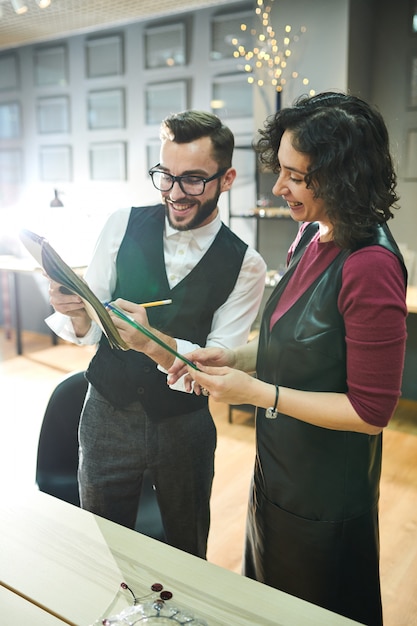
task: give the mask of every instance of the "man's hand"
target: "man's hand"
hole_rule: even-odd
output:
[[[66,288],[58,283],[50,279],[49,284],[49,293],[50,303],[54,309],[54,310],[71,318],[76,335],[80,337],[84,336],[88,331],[91,325],[91,321],[85,309],[82,299],[76,294],[71,292]]]
[[[119,332],[122,339],[126,342],[130,349],[145,353],[149,357],[164,368],[167,369],[173,364],[174,356],[156,342],[113,312],[109,310],[111,318]],[[113,302],[115,306],[120,309],[136,322],[147,329],[167,344],[176,351],[176,340],[165,334],[150,326],[145,308],[138,304],[119,298]]]

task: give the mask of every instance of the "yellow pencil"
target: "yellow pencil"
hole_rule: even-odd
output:
[[[146,308],[158,306],[167,305],[172,303],[172,299],[166,299],[168,300],[163,300],[150,302],[138,304],[141,306]]]

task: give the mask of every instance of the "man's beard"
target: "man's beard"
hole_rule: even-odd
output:
[[[218,202],[220,195],[220,184],[218,184],[218,188],[214,197],[201,204],[192,220],[184,224],[175,222],[175,224],[172,220],[167,206],[166,209],[166,214],[168,218],[169,223],[171,227],[179,231],[185,231],[194,229],[199,227],[213,212],[217,208]]]

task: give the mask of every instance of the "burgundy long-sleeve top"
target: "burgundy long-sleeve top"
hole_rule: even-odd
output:
[[[363,420],[375,426],[384,427],[392,416],[401,394],[401,384],[405,353],[407,308],[405,281],[400,263],[396,256],[382,246],[369,246],[352,253],[345,262],[342,274],[342,283],[338,298],[338,309],[344,320],[346,332],[347,366],[347,395],[354,409]],[[271,327],[279,319],[326,268],[339,252],[339,248],[332,242],[320,242],[318,232],[308,246],[279,301],[271,320]],[[304,229],[302,227],[290,250],[289,257]]]

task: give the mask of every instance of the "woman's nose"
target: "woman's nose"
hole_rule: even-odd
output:
[[[277,196],[284,195],[288,191],[286,186],[283,182],[282,177],[281,175],[278,175],[277,179],[272,189],[272,191],[273,195]]]

